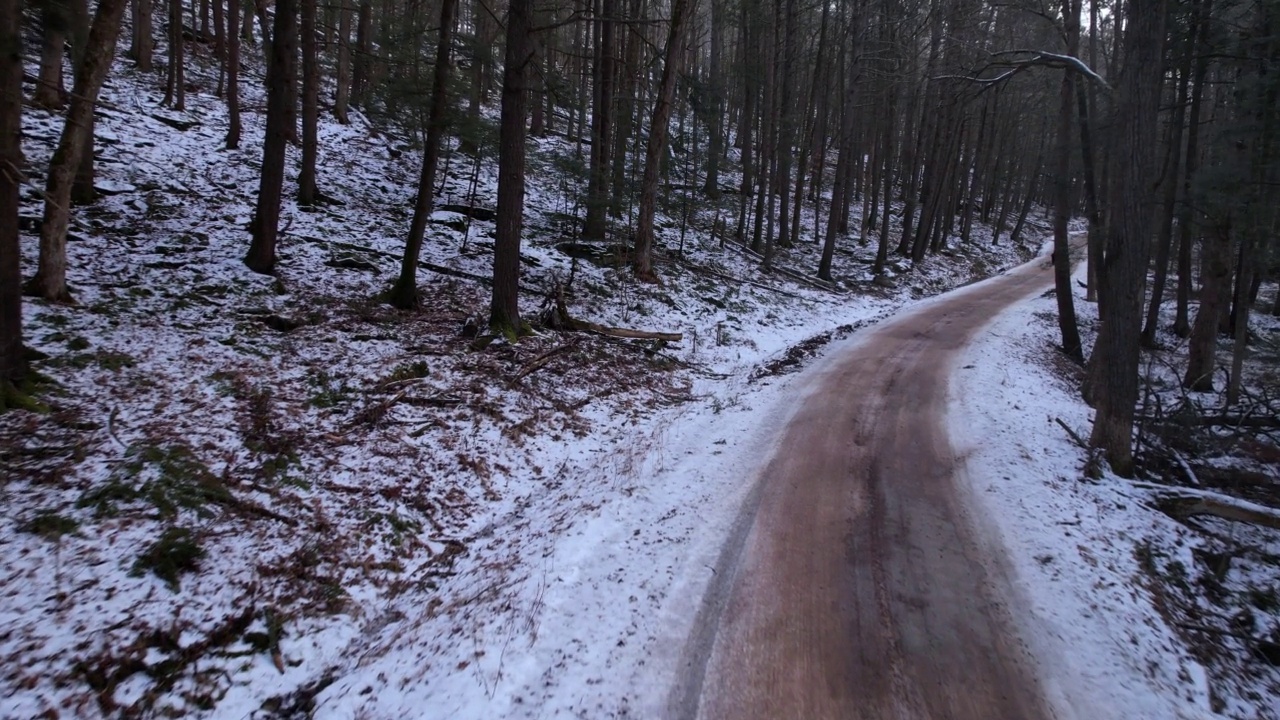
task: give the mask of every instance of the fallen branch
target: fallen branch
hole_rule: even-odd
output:
[[[744,284],[763,289],[789,297],[796,298],[802,297],[794,293],[759,282],[737,277],[708,268],[683,261],[671,260],[672,263],[696,273],[704,274],[738,283]]]
[[[1060,418],[1055,417],[1054,421],[1064,429],[1074,443],[1083,450],[1089,450],[1088,444],[1071,428]]]
[[[513,381],[518,381],[532,374],[547,365],[552,358],[569,350],[577,346],[577,342],[567,342],[540,355],[526,365],[513,377]]]

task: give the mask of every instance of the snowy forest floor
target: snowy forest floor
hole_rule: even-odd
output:
[[[837,293],[759,272],[756,260],[708,230],[736,212],[736,195],[718,205],[677,190],[666,195],[659,224],[661,286],[635,283],[607,247],[575,262],[580,149],[559,138],[533,138],[522,267],[523,313],[533,319],[557,282],[565,286],[572,315],[603,324],[684,333],[675,345],[550,332],[476,348],[459,330],[469,318],[484,319],[489,299],[484,281],[422,270],[423,310],[398,312],[376,300],[392,281],[410,216],[420,157],[410,142],[363,120],[320,126],[320,187],[334,202],[314,209],[285,204],[278,277],[255,276],[241,264],[256,190],[262,128],[260,74],[247,73],[243,149],[223,150],[226,117],[207,64],[193,63],[186,113],[161,108],[160,75],[138,75],[122,59],[108,82],[98,116],[99,203],[77,212],[70,245],[71,308],[33,301],[24,307],[27,342],[40,353],[47,413],[8,412],[0,426],[0,715],[275,717],[310,712],[327,717],[654,717],[722,538],[787,412],[795,370],[864,326],[915,300],[988,275],[1028,258],[1033,247],[991,246],[989,229],[914,268],[896,259],[893,289],[873,285],[867,271],[874,250],[843,239],[836,255]],[[1193,549],[1218,547],[1144,511],[1140,491],[1113,479],[1087,486],[1073,476],[1081,457],[1041,416],[1017,420],[992,394],[975,410],[993,429],[975,436],[974,484],[994,478],[977,463],[1013,463],[1003,476],[1052,479],[1055,512],[1074,513],[1097,493],[1131,493],[1126,521],[1157,530],[1098,527],[1104,571],[1051,542],[1053,560],[1018,564],[1035,595],[1049,572],[1088,565],[1069,591],[1089,600],[1094,583],[1109,583],[1152,623],[1152,686],[1209,703],[1208,661],[1170,629],[1176,616],[1149,613],[1158,601],[1192,602],[1199,595],[1170,595],[1175,565],[1204,578]],[[494,206],[496,169],[491,145],[478,160],[452,152],[422,259],[464,275],[488,276],[494,223],[443,206]],[[1053,411],[1081,431],[1088,417],[1058,380],[1045,380],[1043,318],[1035,314],[998,325],[1034,334],[1005,347],[982,345],[984,368],[1063,394]],[[1259,628],[1275,621],[1275,536],[1257,536],[1226,582],[1238,593],[1260,592]],[[27,106],[23,124],[29,179],[22,215],[38,218],[45,168],[62,118]],[[1214,679],[1214,691],[1241,717],[1276,675],[1255,663],[1235,686]],[[991,438],[1042,425],[1054,453],[1009,458]],[[820,248],[807,237],[779,255],[780,264],[811,274]],[[1036,512],[1004,510],[1000,520],[1040,528],[1006,542],[1052,541]],[[23,236],[24,274],[35,271],[35,235]],[[1054,605],[1064,624],[1079,607]],[[1238,542],[1249,529],[1220,527]]]
[[[1052,292],[1003,313],[958,362],[953,389],[952,437],[958,454],[967,457],[967,473],[978,516],[1011,559],[1010,575],[1026,609],[1023,628],[1042,664],[1049,698],[1066,718],[1196,718],[1222,716],[1244,720],[1280,718],[1280,645],[1280,531],[1212,517],[1174,517],[1161,510],[1161,499],[1178,488],[1280,507],[1280,463],[1275,430],[1198,426],[1190,419],[1147,432],[1140,454],[1140,480],[1127,480],[1104,472],[1098,480],[1089,478],[1091,455],[1077,444],[1060,422],[1087,439],[1093,411],[1080,398],[1082,371],[1059,353],[1056,302]],[[1219,393],[1184,393],[1177,374],[1186,364],[1185,342],[1162,330],[1161,350],[1144,353],[1144,406],[1153,416],[1157,407],[1213,416],[1224,403]],[[1257,398],[1279,391],[1275,352],[1280,336],[1278,320],[1257,312],[1250,323],[1256,335],[1246,373],[1249,392]],[[1077,283],[1076,306],[1087,348],[1097,334],[1097,312]],[[1171,302],[1160,326],[1172,327]],[[1221,362],[1229,364],[1229,350],[1222,350]]]
[[[748,409],[771,378],[792,371],[827,344],[911,301],[987,275],[1029,256],[1028,246],[990,245],[989,228],[916,268],[894,261],[895,288],[873,285],[867,271],[875,247],[842,242],[835,264],[837,293],[758,271],[758,260],[708,231],[737,208],[732,194],[720,205],[668,192],[659,224],[659,286],[636,283],[604,246],[586,261],[576,243],[579,147],[558,138],[533,139],[522,261],[523,313],[534,319],[556,283],[563,283],[573,316],[608,325],[684,333],[677,345],[552,332],[478,348],[459,332],[468,319],[486,316],[490,275],[492,215],[454,211],[469,202],[492,211],[497,176],[492,146],[477,161],[452,151],[423,259],[456,274],[422,271],[423,310],[400,313],[377,300],[393,279],[408,224],[420,157],[412,143],[357,117],[349,127],[325,121],[320,130],[320,188],[333,202],[309,209],[285,202],[277,278],[252,274],[241,264],[257,186],[263,100],[252,69],[243,89],[246,127],[241,151],[223,150],[226,118],[209,66],[198,58],[189,70],[188,109],[178,114],[161,106],[160,75],[138,75],[122,58],[104,90],[97,115],[98,202],[76,212],[68,251],[74,307],[31,301],[23,308],[27,343],[40,353],[47,413],[8,412],[0,429],[4,501],[0,516],[1,714],[274,716],[323,706],[331,714],[500,716],[553,714],[620,715],[645,692],[629,682],[665,644],[691,537],[715,545],[708,521],[731,516],[752,466],[706,480],[697,474],[664,472],[683,456],[737,448],[760,419]],[[61,128],[61,116],[27,106],[23,124],[28,180],[22,207],[24,275],[34,273],[44,171]],[[812,274],[820,248],[807,237],[779,254],[779,264]]]

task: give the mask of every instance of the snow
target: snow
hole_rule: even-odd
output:
[[[1015,614],[1041,663],[1040,674],[1056,711],[1064,718],[1215,718],[1207,671],[1160,610],[1162,590],[1143,566],[1144,557],[1163,567],[1196,568],[1195,549],[1205,546],[1188,528],[1149,506],[1149,486],[1107,474],[1097,482],[1084,480],[1085,454],[1058,425],[1057,419],[1087,438],[1092,412],[1080,399],[1076,377],[1069,380],[1049,368],[1065,363],[1055,348],[1056,303],[1051,295],[1020,303],[995,319],[957,360],[952,389],[951,433],[957,456],[965,458],[966,481],[975,513],[993,546],[1009,556],[1008,576],[1017,593]],[[1266,693],[1249,698],[1247,689],[1223,710],[1233,718],[1276,718],[1280,709]],[[1097,310],[1078,294],[1076,301],[1086,331],[1092,331]],[[1220,683],[1216,694],[1229,697],[1236,692]]]
[[[225,117],[208,68],[192,63],[185,132],[160,122],[160,81],[118,65],[102,97],[98,186],[111,194],[75,215],[69,279],[80,306],[25,305],[28,343],[51,357],[39,367],[56,382],[52,415],[8,414],[0,431],[0,664],[0,716],[34,716],[53,709],[81,717],[177,713],[211,717],[272,717],[309,709],[316,717],[662,717],[715,562],[778,434],[824,363],[861,340],[860,328],[931,296],[1018,263],[1027,248],[991,245],[989,228],[916,268],[896,257],[888,271],[897,288],[872,287],[867,269],[875,248],[842,241],[835,262],[836,294],[758,272],[757,261],[708,233],[718,208],[694,201],[689,217],[659,216],[662,287],[639,284],[618,266],[573,260],[556,246],[574,235],[580,199],[573,144],[554,138],[532,138],[521,312],[533,319],[548,289],[561,282],[573,315],[604,324],[684,333],[681,344],[616,343],[549,332],[477,350],[457,332],[467,317],[484,317],[488,294],[476,283],[420,271],[424,310],[397,313],[375,299],[392,281],[407,228],[420,157],[411,144],[353,112],[349,127],[326,121],[320,127],[320,189],[342,205],[284,208],[278,278],[255,275],[242,266],[260,159],[262,115],[246,111],[241,150],[224,150]],[[991,511],[993,539],[1007,547],[1058,697],[1106,717],[1174,717],[1205,706],[1206,675],[1164,627],[1136,575],[1136,540],[1177,548],[1179,526],[1142,506],[1143,491],[1113,478],[1088,486],[1072,477],[1080,458],[1050,417],[1084,431],[1088,413],[1036,365],[1045,301],[1035,301],[999,320],[960,366],[963,443],[977,500]],[[423,260],[482,277],[489,275],[493,224],[438,209],[429,228]],[[497,184],[492,149],[477,162],[449,148],[438,203],[491,207]],[[135,561],[171,528],[189,529],[206,555],[174,588]],[[40,215],[39,173],[53,149],[62,118],[27,108],[23,144],[32,172],[22,214]],[[802,242],[779,250],[779,263],[803,271],[816,267],[812,208],[805,206]],[[23,235],[24,274],[35,271],[36,237]],[[261,108],[261,88],[245,83],[243,107]],[[517,377],[541,354],[563,347],[542,369]],[[299,324],[287,333],[266,327],[272,316]]]

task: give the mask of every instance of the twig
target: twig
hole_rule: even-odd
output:
[[[1054,421],[1064,429],[1074,444],[1084,450],[1088,450],[1089,448],[1088,444],[1072,429],[1060,418],[1055,417]]]

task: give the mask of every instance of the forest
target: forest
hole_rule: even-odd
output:
[[[282,673],[295,671],[279,642],[287,622],[345,643],[344,630],[305,617],[452,579],[467,553],[492,559],[506,535],[475,526],[483,505],[521,519],[526,503],[552,503],[571,464],[566,448],[593,431],[629,447],[610,467],[621,478],[642,472],[649,445],[626,428],[698,397],[706,383],[754,384],[913,299],[1001,272],[1051,242],[1056,362],[1093,412],[1087,431],[1060,424],[1086,458],[1081,474],[1151,480],[1212,474],[1206,442],[1252,452],[1254,483],[1161,494],[1165,513],[1280,527],[1274,456],[1280,424],[1279,346],[1270,318],[1279,318],[1280,190],[1280,0],[507,0],[0,0],[0,425],[0,463],[8,494],[25,498],[6,522],[59,544],[93,526],[138,550],[129,577],[150,571],[174,592],[216,554],[248,558],[279,542],[250,573],[206,582],[235,585],[233,606],[205,603],[196,644],[157,640],[155,623],[124,619],[67,669],[58,647],[39,661],[86,684],[101,713],[218,705],[229,689],[198,671],[198,658],[239,638]],[[310,673],[286,696],[250,695],[249,705],[289,715],[334,681]],[[214,513],[256,528],[252,543],[185,519]],[[170,663],[146,689],[128,689],[139,663],[160,647]],[[120,574],[85,584],[120,606],[151,600],[145,589],[105,590]],[[465,489],[411,490],[428,475],[468,477]],[[839,324],[822,325],[849,298],[868,300]],[[363,550],[334,539],[349,532],[376,538]],[[538,479],[524,490],[507,487],[522,472]],[[72,602],[59,574],[54,606]],[[550,528],[571,522],[548,505]],[[483,598],[490,586],[450,590]]]

